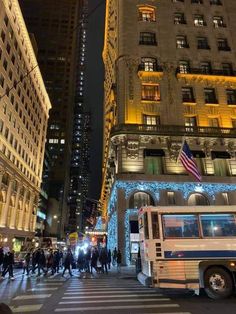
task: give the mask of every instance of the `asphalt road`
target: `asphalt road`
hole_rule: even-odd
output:
[[[236,296],[226,300],[214,301],[204,296],[196,296],[188,292],[184,293],[179,291],[161,290],[155,290],[141,286],[138,281],[123,272],[119,275],[114,270],[108,274],[81,275],[75,270],[72,279],[67,273],[64,279],[60,274],[53,276],[30,277],[22,276],[21,271],[16,272],[14,281],[6,279],[0,282],[0,301],[6,303],[11,306],[13,312],[22,314],[26,313],[33,314],[71,313],[116,314],[120,313],[125,314],[141,313],[178,314],[236,314]]]

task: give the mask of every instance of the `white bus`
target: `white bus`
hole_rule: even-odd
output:
[[[138,276],[139,280],[144,284],[160,288],[179,288],[192,289],[199,293],[200,288],[204,288],[208,296],[214,299],[226,298],[233,294],[236,287],[236,206],[183,206],[163,207],[143,207],[139,211],[140,256],[141,254],[142,271]]]

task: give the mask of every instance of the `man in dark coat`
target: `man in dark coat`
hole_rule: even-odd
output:
[[[73,276],[71,270],[71,266],[73,262],[73,256],[71,250],[68,250],[68,251],[65,257],[64,264],[64,269],[62,275],[63,277],[64,275],[66,270],[68,270],[71,277]]]
[[[3,248],[0,248],[0,270],[1,272],[4,257],[4,253]]]
[[[104,272],[104,267],[107,274],[108,272],[107,264],[108,260],[107,248],[106,250],[106,248],[102,248],[101,252],[100,253],[99,260],[101,264],[103,274]]]
[[[14,257],[14,251],[10,252],[10,251],[6,253],[3,260],[3,268],[2,277],[6,277],[5,276],[8,271],[9,275],[9,278],[14,279],[13,273]]]
[[[38,276],[42,275],[41,274],[40,271],[42,268],[43,273],[46,274],[46,272],[44,268],[45,268],[46,264],[46,258],[43,250],[42,248],[39,252],[38,259]]]

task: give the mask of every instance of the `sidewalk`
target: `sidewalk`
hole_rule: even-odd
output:
[[[83,279],[93,279],[97,278],[102,279],[110,278],[125,279],[132,279],[137,280],[137,277],[135,267],[134,265],[130,266],[122,266],[121,268],[121,272],[119,273],[117,272],[117,268],[113,266],[112,266],[110,270],[108,270],[108,274],[104,273],[96,273],[94,270],[93,274],[87,273],[84,272],[80,273],[76,270],[74,270],[73,275],[77,277]]]

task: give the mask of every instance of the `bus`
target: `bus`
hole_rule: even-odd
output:
[[[138,275],[139,281],[150,286],[160,288],[181,288],[194,290],[198,294],[200,289],[204,289],[207,295],[213,299],[219,299],[229,297],[234,293],[236,286],[236,206],[179,206],[169,207],[165,206],[155,207],[141,207],[138,218],[139,222],[140,253],[142,270]]]

